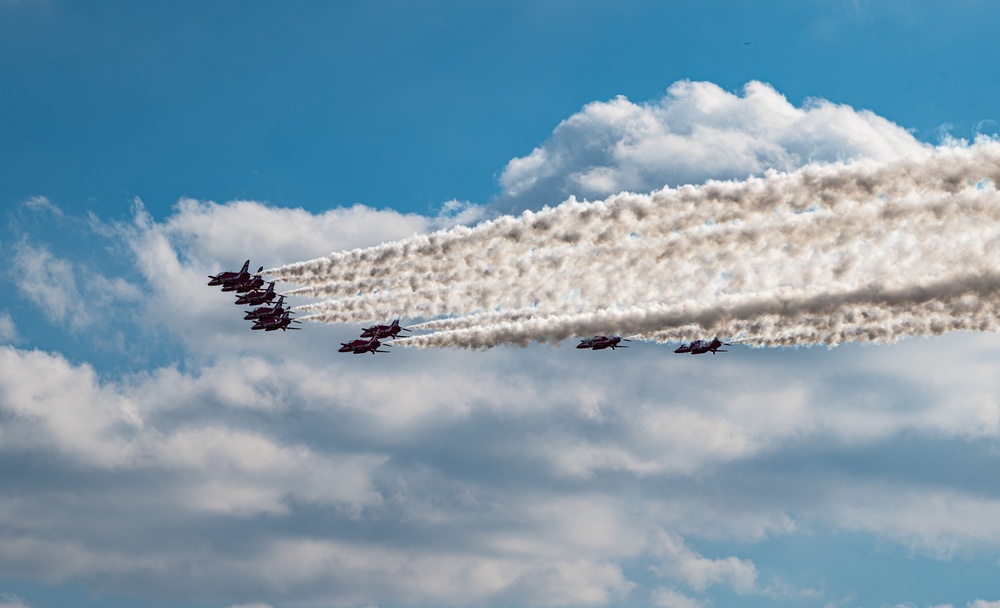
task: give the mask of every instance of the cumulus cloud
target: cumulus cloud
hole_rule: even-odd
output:
[[[741,97],[712,83],[683,81],[671,85],[663,98],[654,102],[637,104],[621,96],[607,102],[592,102],[556,127],[549,139],[527,156],[510,160],[499,177],[502,193],[495,205],[506,212],[557,204],[572,195],[581,198],[602,198],[622,191],[648,192],[668,186],[701,183],[709,179],[742,179],[769,169],[788,171],[813,162],[832,162],[866,159],[886,161],[921,152],[926,148],[903,128],[871,112],[817,98],[797,108],[768,84],[752,81],[744,86]]]
[[[338,249],[359,247],[424,232],[438,226],[432,218],[388,210],[377,210],[361,205],[335,208],[316,216],[302,209],[275,208],[255,201],[233,201],[221,204],[193,199],[182,199],[176,204],[174,213],[162,224],[154,224],[144,218],[145,225],[164,235],[185,254],[185,262],[222,262],[265,252],[271,259],[261,261],[265,266]],[[145,213],[141,203],[137,200],[137,214]]]

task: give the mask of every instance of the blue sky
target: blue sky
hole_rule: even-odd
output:
[[[639,192],[841,160],[887,161],[1000,131],[999,6],[986,2],[472,2],[87,2],[0,0],[0,200],[5,211],[0,236],[8,293],[0,312],[0,608],[83,606],[266,608],[306,606],[890,606],[994,608],[1000,604],[1000,497],[996,482],[1000,412],[994,368],[1000,342],[993,332],[959,333],[886,345],[754,349],[738,346],[718,357],[680,358],[666,346],[637,341],[626,351],[591,353],[548,344],[480,350],[395,348],[389,357],[344,357],[333,347],[357,333],[353,324],[305,323],[301,332],[263,336],[248,331],[225,295],[204,285],[206,275],[250,261],[269,268],[426,233],[497,212],[556,206],[569,195],[599,199],[627,189]],[[643,129],[652,123],[681,136],[668,140]],[[799,130],[780,127],[793,114]]]
[[[957,2],[944,9],[931,2],[627,3],[613,6],[598,2],[305,3],[286,6],[233,2],[174,4],[22,2],[4,4],[2,70],[11,86],[0,102],[7,121],[2,151],[10,166],[2,195],[9,205],[37,194],[43,181],[51,201],[118,214],[139,195],[158,218],[181,196],[220,201],[245,198],[316,210],[355,202],[424,213],[451,198],[486,202],[497,193],[494,177],[506,162],[540,144],[557,124],[589,102],[623,95],[637,102],[658,98],[675,80],[707,80],[733,91],[754,78],[769,83],[796,105],[812,96],[871,110],[932,141],[942,125],[951,124],[956,135],[969,137],[978,122],[990,118],[996,83],[988,2]]]

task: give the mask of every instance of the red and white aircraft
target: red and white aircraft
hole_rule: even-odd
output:
[[[675,353],[689,353],[695,355],[710,352],[715,355],[718,352],[728,352],[725,350],[721,350],[720,346],[728,346],[732,343],[722,343],[717,337],[710,341],[706,340],[696,340],[686,345],[682,343],[680,347],[674,350]]]
[[[258,306],[273,301],[276,296],[274,289],[275,281],[269,282],[268,289],[262,291],[258,288],[238,296],[235,302],[236,305],[245,305]]]
[[[630,341],[617,335],[609,336],[599,335],[584,339],[575,348],[582,349],[588,348],[594,350],[625,348],[628,346],[618,344],[622,341]]]
[[[338,352],[346,353],[361,354],[368,352],[373,354],[378,353],[387,353],[390,351],[378,350],[382,343],[376,338],[373,337],[369,339],[357,339],[347,343],[341,343],[342,345]]]
[[[395,338],[400,331],[412,331],[408,329],[400,327],[399,319],[395,319],[388,325],[375,325],[367,328],[363,328],[361,335],[362,338],[374,338],[378,339]]]
[[[253,320],[281,316],[286,310],[283,305],[285,295],[283,295],[278,298],[276,305],[272,307],[262,307],[256,308],[252,311],[246,311],[245,320]]]
[[[245,280],[250,278],[249,269],[249,258],[243,265],[240,271],[236,272],[230,271],[225,271],[218,274],[209,276],[210,279],[209,286],[214,286],[225,285]],[[261,271],[264,269],[261,266]]]
[[[282,331],[289,330],[297,330],[302,329],[297,327],[290,327],[291,323],[302,323],[291,318],[291,312],[286,309],[283,313],[271,316],[258,318],[254,321],[254,325],[250,328],[253,330],[263,330],[267,332],[274,331],[281,329]]]
[[[240,294],[256,290],[263,286],[265,283],[260,273],[263,271],[263,267],[260,267],[255,275],[251,276],[239,277],[229,282],[223,283],[222,292],[235,292]]]

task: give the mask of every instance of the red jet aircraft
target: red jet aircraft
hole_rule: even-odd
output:
[[[675,353],[689,353],[695,355],[710,352],[715,355],[718,352],[729,352],[725,350],[720,350],[720,346],[728,346],[732,344],[728,343],[722,343],[717,337],[710,341],[704,340],[696,340],[687,345],[682,343],[680,347],[674,350]]]
[[[224,284],[221,291],[228,292],[244,293],[258,289],[264,285],[264,281],[260,274],[263,270],[263,267],[260,267],[255,275],[237,279],[233,281]]]
[[[244,264],[239,272],[225,271],[213,276],[214,275],[209,275],[210,280],[208,284],[210,286],[216,286],[223,285],[223,286],[250,278],[250,275],[248,271],[250,260],[248,259]],[[261,266],[261,271],[264,269]]]
[[[375,325],[371,327],[364,328],[361,334],[361,338],[374,338],[378,339],[395,338],[400,331],[412,331],[408,329],[400,327],[398,318],[389,325]]]
[[[290,311],[286,310],[282,314],[273,316],[260,318],[256,320],[254,324],[251,328],[253,330],[263,330],[267,332],[274,331],[281,329],[282,331],[289,330],[299,330],[302,328],[296,327],[290,327],[291,323],[301,323],[297,320],[291,319],[290,315]]]
[[[274,283],[272,280],[267,289],[262,291],[258,289],[248,292],[236,298],[235,305],[246,305],[257,306],[262,304],[269,303],[277,296],[274,291]]]
[[[346,353],[361,354],[368,352],[373,354],[378,353],[388,353],[389,351],[378,350],[382,343],[376,338],[373,337],[367,340],[363,339],[357,339],[347,343],[341,343],[342,345],[338,352]]]
[[[261,307],[257,308],[252,311],[246,311],[245,320],[254,320],[271,317],[280,316],[286,311],[283,306],[284,295],[279,297],[276,305],[272,307]]]
[[[600,350],[609,348],[614,349],[628,347],[618,344],[622,341],[630,341],[617,335],[611,336],[606,336],[600,335],[584,339],[575,347],[579,349],[589,348],[593,350]]]

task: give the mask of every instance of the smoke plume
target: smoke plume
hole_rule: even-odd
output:
[[[794,172],[771,172],[741,181],[714,181],[642,194],[624,193],[594,202],[571,199],[555,207],[351,251],[268,270],[274,278],[302,286],[287,293],[318,298],[318,302],[300,307],[313,322],[352,323],[399,317],[426,321],[413,327],[427,331],[399,341],[412,346],[492,347],[501,344],[556,343],[572,337],[614,333],[663,342],[715,336],[740,338],[752,345],[836,344],[845,341],[891,341],[907,335],[930,335],[961,329],[996,331],[1000,298],[1000,195],[1000,142],[984,139],[971,146],[934,148],[901,160],[808,165]]]

